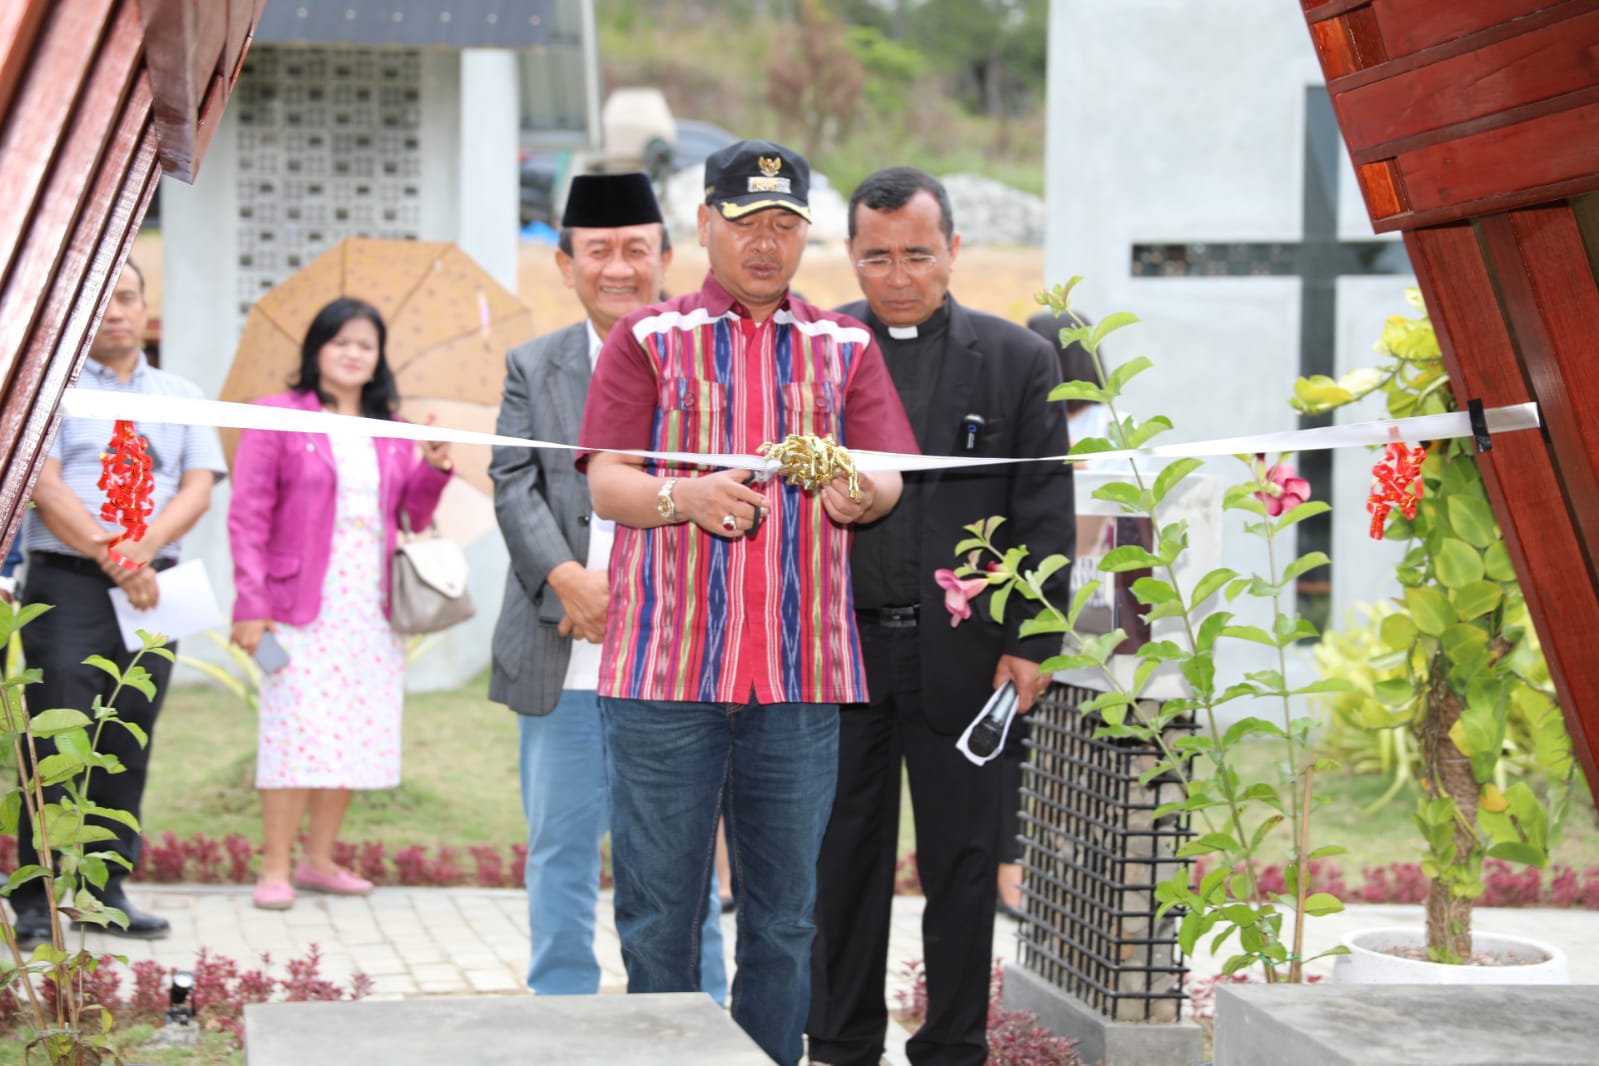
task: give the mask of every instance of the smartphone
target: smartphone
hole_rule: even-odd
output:
[[[289,661],[289,657],[272,630],[264,630],[253,657],[265,673],[274,673],[286,666]]]

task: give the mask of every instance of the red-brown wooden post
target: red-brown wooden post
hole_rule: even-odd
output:
[[[265,0],[9,0],[0,7],[0,224],[0,549],[10,545],[44,456],[62,392],[74,380],[112,284],[125,262],[161,171],[192,182],[243,60]]]
[[[1485,480],[1545,651],[1589,787],[1599,790],[1599,659],[1592,646],[1599,627],[1599,424],[1591,416],[1599,402],[1599,78],[1591,58],[1599,52],[1599,0],[1455,0],[1447,4],[1420,4],[1404,0],[1300,0],[1375,229],[1403,232],[1461,407],[1472,397],[1490,406],[1537,400],[1546,432],[1504,435],[1480,458]]]

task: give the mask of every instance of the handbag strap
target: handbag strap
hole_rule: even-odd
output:
[[[437,537],[441,536],[436,522],[431,522],[424,530],[418,531],[412,529],[408,512],[403,503],[399,510],[399,522],[398,529],[399,539],[403,542],[420,539],[427,537]]]

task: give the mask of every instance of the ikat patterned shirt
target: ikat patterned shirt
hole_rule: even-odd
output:
[[[847,703],[868,698],[854,615],[849,562],[853,529],[830,520],[818,496],[774,480],[759,487],[771,506],[755,535],[726,540],[687,523],[642,530],[618,524],[610,562],[611,592],[598,690],[602,696],[661,701]],[[745,454],[793,433],[831,434],[847,448],[916,454],[917,444],[871,332],[856,321],[789,297],[763,323],[756,323],[710,275],[701,290],[634,313],[613,327],[594,371],[580,440],[583,448]],[[662,476],[695,477],[715,470],[648,460],[645,469]]]

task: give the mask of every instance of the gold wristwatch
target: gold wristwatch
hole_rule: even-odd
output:
[[[661,517],[668,523],[678,522],[677,511],[673,492],[677,478],[668,478],[657,493],[656,508]]]

